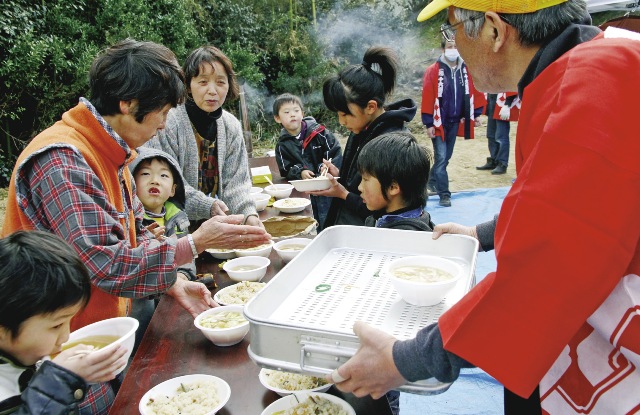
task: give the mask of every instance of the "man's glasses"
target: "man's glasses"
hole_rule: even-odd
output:
[[[480,16],[475,16],[458,22],[452,25],[447,23],[446,24],[442,24],[440,28],[440,32],[445,40],[445,41],[450,42],[455,42],[456,26],[457,26],[467,21],[472,21],[484,18],[484,14]]]

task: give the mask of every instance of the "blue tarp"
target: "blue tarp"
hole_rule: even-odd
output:
[[[480,369],[467,369],[462,371],[458,380],[445,392],[439,395],[425,396],[402,393],[400,401],[401,415],[495,415],[503,413],[503,389],[501,384]],[[427,210],[436,224],[448,222],[454,222],[469,226],[490,220],[499,212],[503,200],[510,187],[483,189],[454,193],[451,198],[452,202],[452,207],[439,207],[437,195],[430,197],[427,203]],[[488,273],[496,269],[495,253],[491,252],[479,252],[475,274],[477,281],[481,281]]]

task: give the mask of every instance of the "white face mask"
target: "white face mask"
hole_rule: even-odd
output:
[[[444,54],[446,59],[450,61],[455,61],[460,56],[458,50],[456,49],[445,49]]]

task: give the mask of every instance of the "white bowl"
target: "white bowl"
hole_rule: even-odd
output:
[[[462,268],[456,263],[450,260],[440,257],[425,255],[403,257],[386,263],[382,268],[380,274],[390,279],[390,281],[404,301],[410,304],[418,306],[430,306],[435,305],[441,302],[447,294],[456,284],[462,275]],[[394,275],[394,271],[401,267],[428,267],[443,271],[452,275],[453,277],[448,279],[432,282],[425,282],[413,281],[401,278]]]
[[[261,187],[251,187],[250,189],[250,193],[253,194],[258,194],[263,193],[263,188]]]
[[[312,240],[308,238],[291,238],[279,241],[275,243],[273,248],[283,261],[288,262],[301,252]],[[287,249],[287,246],[294,248],[300,248],[298,249]]]
[[[223,266],[224,271],[228,274],[229,278],[235,281],[259,281],[266,273],[267,268],[271,262],[268,258],[259,256],[247,256],[245,257],[241,257],[229,260]],[[235,269],[242,266],[254,266],[258,268],[244,271]]]
[[[219,305],[232,305],[230,304],[244,305],[251,298],[257,294],[267,283],[245,281],[240,282],[219,290],[215,294],[213,298]]]
[[[138,409],[142,415],[156,415],[148,406],[148,403],[151,398],[157,399],[158,397],[165,396],[174,397],[177,393],[177,389],[182,385],[189,385],[199,381],[211,381],[215,386],[219,403],[204,415],[212,415],[219,411],[228,401],[231,395],[230,386],[222,379],[215,376],[200,374],[193,374],[178,377],[167,380],[157,385],[144,394],[140,401]]]
[[[270,195],[263,193],[252,193],[251,195],[254,201],[256,208],[257,212],[263,211],[266,207],[271,197]]]
[[[263,386],[268,389],[275,392],[281,396],[285,396],[290,395],[294,393],[305,392],[325,392],[333,385],[330,383],[326,383],[320,386],[314,387],[316,388],[306,389],[290,390],[278,387],[273,385],[269,383],[270,377],[274,376],[283,375],[293,375],[294,377],[305,376],[307,375],[303,375],[273,370],[262,368],[259,373],[259,379]]]
[[[114,336],[118,338],[101,349],[114,349],[121,344],[127,349],[126,360],[128,360],[132,352],[135,340],[135,333],[139,325],[138,320],[130,317],[117,317],[96,322],[81,328],[69,334],[69,340],[62,346],[65,350],[71,343],[77,343],[82,344],[83,339],[89,340],[95,336]],[[117,373],[122,372],[126,366],[125,364]]]
[[[331,180],[324,176],[320,176],[311,179],[301,180],[295,180],[289,181],[295,188],[297,191],[302,192],[317,191],[329,189],[331,186]],[[335,177],[335,179],[339,179],[339,177]]]
[[[241,342],[249,331],[249,322],[247,321],[238,325],[233,327],[216,329],[202,326],[201,321],[205,318],[212,315],[227,312],[239,312],[242,316],[243,312],[243,305],[226,305],[212,308],[203,312],[196,317],[194,321],[195,326],[200,329],[204,336],[216,345],[221,346],[230,346]]]
[[[240,257],[255,256],[269,257],[272,250],[273,245],[273,241],[269,241],[269,243],[256,246],[256,247],[244,249],[235,249],[236,256]]]
[[[272,415],[280,411],[286,411],[287,409],[295,407],[300,402],[306,401],[309,395],[315,397],[317,396],[328,400],[341,406],[348,415],[356,415],[356,413],[352,406],[342,399],[326,393],[310,392],[300,392],[283,397],[274,402],[264,409],[261,415]]]
[[[286,198],[284,199],[278,200],[273,203],[273,207],[284,213],[295,213],[303,211],[305,208],[311,204],[311,200],[304,198]]]
[[[294,186],[290,184],[275,184],[264,187],[264,191],[270,195],[275,197],[276,199],[280,199],[289,197],[291,193],[294,188]]]
[[[221,259],[226,259],[235,258],[236,254],[234,250],[232,249],[213,249],[209,248],[211,249],[206,249],[205,251],[212,255],[214,258]]]

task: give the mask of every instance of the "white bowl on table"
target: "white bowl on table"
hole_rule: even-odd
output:
[[[403,300],[410,304],[418,306],[431,306],[440,303],[444,298],[455,286],[463,273],[460,265],[450,259],[427,255],[419,255],[400,258],[386,263],[380,271],[380,275],[388,278]],[[398,276],[401,272],[404,276]],[[418,272],[423,276],[417,276]]]
[[[208,249],[204,250],[215,258],[220,259],[226,259],[235,258],[236,256],[236,252],[232,249],[221,249],[210,248]]]
[[[332,383],[327,383],[323,378],[274,370],[262,368],[259,373],[259,380],[264,387],[276,393],[281,396],[285,396],[301,392],[326,392],[332,385]],[[304,388],[304,383],[307,383],[317,385],[310,388]],[[287,380],[288,385],[282,384],[281,380]],[[298,390],[295,383],[299,383],[302,387]]]
[[[294,186],[290,184],[276,184],[270,185],[265,187],[264,190],[266,193],[276,198],[277,199],[281,199],[286,198],[290,196],[294,188]]]
[[[261,187],[254,186],[250,188],[250,194],[259,194],[263,193],[263,188]]]
[[[281,257],[283,261],[287,262],[291,260],[301,252],[312,240],[308,238],[289,238],[276,242],[273,247],[277,254]]]
[[[224,271],[228,274],[229,278],[235,281],[259,281],[266,273],[267,268],[271,262],[268,258],[260,256],[246,256],[228,260],[223,266]]]
[[[351,405],[342,399],[326,393],[310,392],[299,392],[301,393],[296,393],[280,398],[268,406],[260,415],[272,415],[281,411],[285,411],[290,408],[292,408],[299,404],[299,402],[305,402],[309,396],[322,398],[330,401],[335,404],[339,405],[348,415],[356,415],[355,411]]]
[[[205,327],[203,321],[209,317],[213,317],[217,314],[226,313],[238,313],[243,316],[243,305],[226,305],[212,308],[203,312],[196,317],[193,324],[202,332],[205,337],[218,346],[231,346],[241,342],[249,331],[249,322],[243,317],[244,322],[234,326],[226,328],[217,328]]]
[[[62,345],[63,350],[74,346],[78,344],[83,344],[92,345],[101,349],[106,349],[115,350],[117,346],[122,344],[127,349],[126,358],[127,362],[133,349],[135,338],[135,333],[139,325],[138,320],[130,317],[116,317],[93,323],[70,333],[68,341]],[[116,372],[119,373],[126,367],[126,364]],[[108,344],[101,346],[107,342]]]
[[[260,256],[268,258],[272,250],[273,245],[274,245],[273,241],[269,241],[269,243],[260,245],[254,247],[243,249],[235,249],[236,256],[240,257],[255,256]]]
[[[266,208],[271,197],[269,194],[261,193],[252,193],[251,195],[254,201],[256,208],[258,212],[262,211]]]
[[[198,382],[207,382],[213,385],[218,403],[209,406],[205,409],[210,411],[204,415],[213,415],[219,411],[229,400],[231,393],[230,387],[227,382],[222,379],[215,376],[200,374],[192,374],[169,379],[157,385],[144,394],[141,399],[138,408],[141,415],[155,415],[156,413],[149,405],[151,399],[161,402],[172,399],[177,399],[178,391],[184,385],[188,387]],[[194,399],[196,400],[195,404],[202,404],[202,402],[197,402],[198,395]],[[193,411],[193,408],[184,408],[188,411]],[[211,392],[207,387],[204,391]]]
[[[311,200],[304,198],[286,198],[284,199],[278,200],[273,203],[273,207],[284,213],[295,213],[303,211],[305,208],[311,204]]]
[[[289,181],[294,187],[297,191],[301,192],[305,192],[325,190],[331,188],[331,180],[324,176],[319,176],[311,179],[295,180]],[[335,177],[335,179],[339,179],[339,177]]]
[[[248,281],[241,281],[241,282],[228,286],[217,291],[213,298],[219,305],[230,305],[234,304],[239,305],[243,305],[247,302],[261,290],[262,290],[267,283]]]

